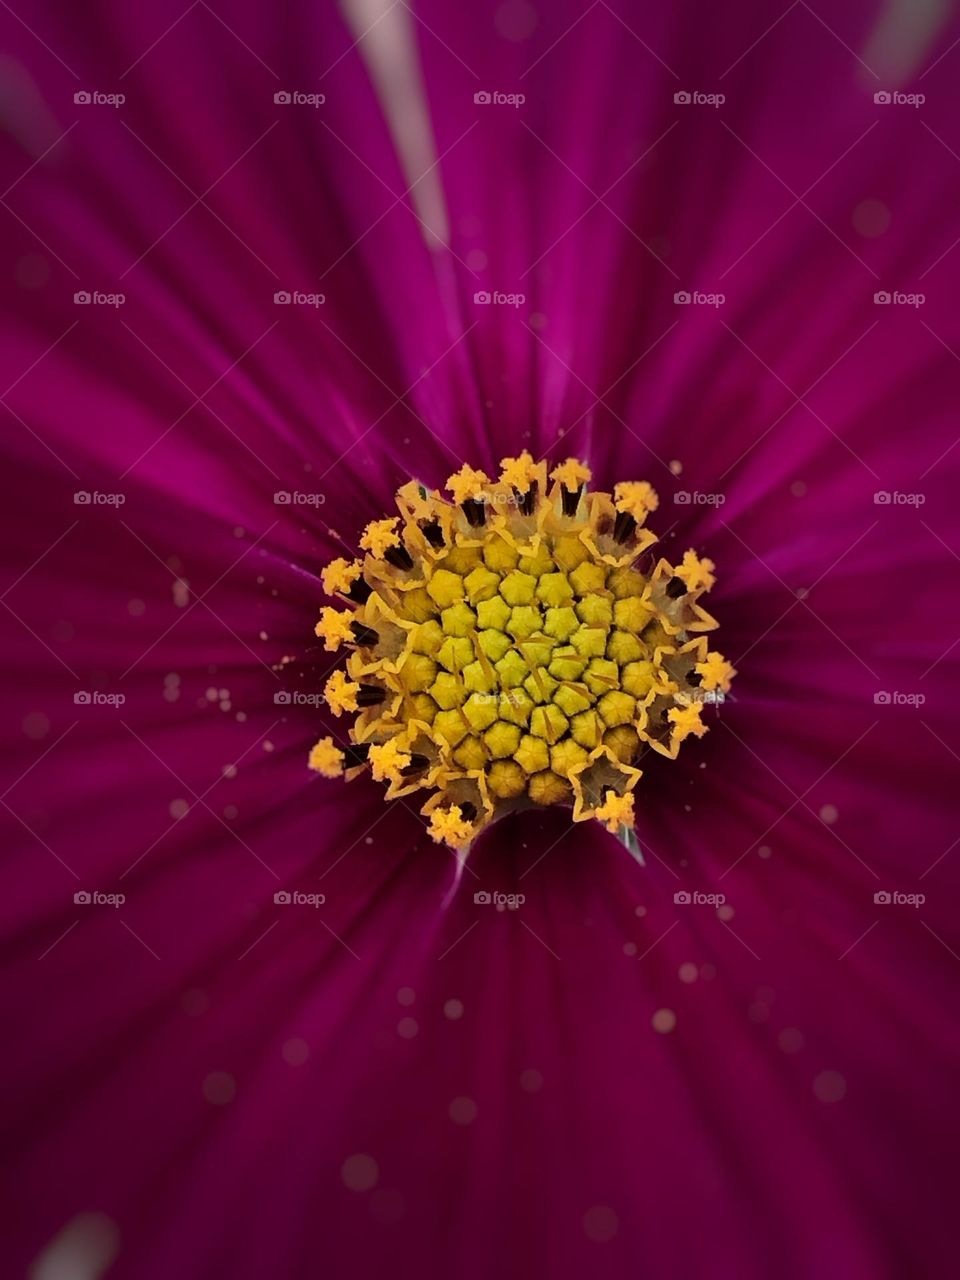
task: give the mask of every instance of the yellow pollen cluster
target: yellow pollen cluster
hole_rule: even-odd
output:
[[[717,626],[698,600],[714,584],[713,564],[689,549],[677,567],[649,551],[658,539],[643,526],[658,497],[646,481],[617,484],[613,494],[589,490],[590,469],[571,458],[551,471],[527,453],[503,459],[498,482],[466,465],[445,484],[453,502],[411,480],[397,495],[398,516],[369,523],[360,541],[367,555],[356,561],[335,560],[323,573],[324,590],[347,608],[324,607],[315,631],[328,651],[347,647],[346,669],[333,672],[323,693],[334,716],[357,712],[342,750],[326,737],[311,751],[310,766],[327,777],[369,771],[387,786],[388,800],[421,790],[431,838],[462,849],[498,816],[519,808],[557,804],[570,806],[574,822],[594,818],[614,833],[633,826],[640,759],[649,749],[674,759],[684,739],[705,733],[704,705],[722,702],[736,672],[720,653],[709,650],[705,634]]]

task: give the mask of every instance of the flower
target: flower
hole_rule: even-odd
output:
[[[593,816],[614,832],[627,823],[633,804],[611,808],[598,787],[591,800],[577,784],[588,765],[632,764],[649,744],[674,758],[683,739],[706,732],[699,704],[689,704],[690,690],[706,682],[697,667],[707,642],[689,635],[716,627],[697,599],[713,579],[691,551],[676,570],[661,560],[653,577],[638,568],[649,536],[639,535],[637,519],[611,521],[611,498],[598,492],[582,517],[533,494],[530,503],[489,519],[482,512],[494,503],[478,473],[467,466],[448,486],[455,496],[480,503],[480,514],[455,514],[439,498],[408,516],[404,541],[421,547],[390,575],[373,568],[363,578],[370,593],[353,618],[328,608],[316,630],[329,650],[354,639],[364,674],[381,682],[361,703],[363,687],[334,672],[324,691],[334,715],[359,710],[350,740],[367,744],[374,779],[391,783],[387,796],[392,800],[401,769],[412,764],[397,744],[419,734],[421,768],[410,768],[409,789],[424,788],[433,837],[464,847],[489,824],[523,803],[572,803],[574,822]],[[657,504],[649,484],[618,485],[619,500],[643,516]],[[713,688],[732,679],[733,667],[715,652],[704,665]],[[675,581],[684,569],[693,587],[653,596],[655,575]],[[584,484],[589,469],[572,458],[552,473]],[[372,529],[389,529],[392,546],[400,543],[396,517],[368,524],[363,543]],[[424,526],[450,531],[429,542],[421,537]],[[472,788],[468,809],[454,802],[465,786]],[[397,507],[405,513],[402,489]]]
[[[649,1276],[944,1277],[956,1270],[947,1189],[954,1155],[950,994],[957,977],[956,714],[960,619],[956,420],[958,325],[956,14],[949,5],[636,5],[499,0],[495,4],[179,5],[21,5],[11,0],[5,18],[3,401],[6,416],[3,735],[7,1048],[0,1084],[18,1103],[4,1150],[9,1181],[30,1200],[9,1231],[10,1274],[211,1277],[500,1274],[506,1255],[529,1280]],[[620,684],[639,712],[581,761],[553,700],[534,703],[541,735],[452,779],[431,736],[398,742],[411,761],[376,783],[385,719],[413,727],[444,667],[471,638],[466,562],[413,586],[410,570],[458,528],[463,562],[506,521],[533,527],[544,502],[572,525],[633,530],[646,583],[628,609],[641,633],[678,593],[707,588],[719,631],[661,638]],[[349,613],[367,629],[331,653],[311,631],[322,607]],[[401,540],[367,551],[356,536],[402,492]],[[534,773],[523,796],[464,853],[464,828]],[[380,587],[403,601],[420,643],[408,653]],[[616,484],[646,481],[660,494],[655,520],[629,492],[618,506]],[[592,567],[618,572],[592,530],[582,542]],[[585,461],[592,479],[548,477],[566,457]],[[621,760],[642,717],[648,741],[635,764]],[[500,582],[513,573],[507,541],[490,552]],[[463,465],[494,479],[443,489]],[[336,671],[340,716],[322,699]]]

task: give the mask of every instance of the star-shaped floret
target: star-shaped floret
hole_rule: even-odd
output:
[[[465,463],[459,471],[449,477],[445,487],[453,496],[455,503],[459,505],[469,500],[478,498],[482,494],[484,487],[489,483],[489,479],[483,471],[473,469]]]

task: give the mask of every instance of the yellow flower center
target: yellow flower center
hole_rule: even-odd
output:
[[[348,611],[324,607],[316,631],[329,650],[347,646],[347,663],[327,680],[324,696],[334,716],[357,712],[341,751],[327,737],[314,747],[309,765],[326,776],[370,770],[392,798],[421,790],[431,837],[461,849],[501,814],[526,806],[570,805],[574,822],[595,818],[614,833],[632,825],[640,759],[650,749],[674,759],[684,739],[704,734],[703,704],[721,702],[736,672],[703,635],[717,626],[698,600],[714,583],[712,563],[688,549],[678,567],[648,553],[657,538],[643,526],[658,497],[647,482],[620,483],[612,494],[588,491],[591,471],[574,458],[552,470],[526,453],[502,461],[499,482],[466,466],[446,483],[453,503],[411,481],[397,495],[399,516],[369,523],[361,540],[365,559],[333,562],[323,574],[324,589],[349,606]]]

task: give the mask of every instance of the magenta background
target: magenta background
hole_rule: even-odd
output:
[[[958,953],[956,817],[958,604],[957,440],[960,144],[952,9],[926,41],[901,33],[905,72],[861,64],[884,8],[871,2],[826,5],[543,3],[531,36],[513,41],[522,9],[418,2],[413,19],[451,227],[451,252],[428,250],[364,63],[334,6],[199,5],[4,8],[2,382],[5,432],[3,839],[4,1190],[11,1275],[19,1275],[77,1214],[104,1213],[116,1226],[115,1277],[404,1276],[867,1278],[953,1275]],[[637,800],[644,869],[592,824],[572,830],[561,812],[506,821],[478,844],[462,893],[442,911],[454,864],[403,802],[384,809],[379,786],[312,779],[304,761],[324,716],[273,705],[277,689],[318,690],[332,662],[312,641],[321,570],[412,474],[437,485],[464,460],[487,469],[522,447],[588,457],[598,484],[648,477],[662,494],[653,526],[716,560],[719,644],[741,671],[721,719],[675,763],[648,757]],[[349,1191],[340,1167],[357,1152],[377,1160],[376,1189]],[[726,893],[734,917],[673,903],[678,888]],[[473,905],[477,886],[527,896],[515,915]],[[476,89],[523,87],[524,108],[474,106]],[[327,893],[322,912],[273,905],[277,888]],[[476,289],[525,290],[523,309],[474,307]],[[323,290],[323,309],[274,308],[274,290]],[[890,210],[882,235],[858,232],[855,211],[868,199]],[[123,289],[120,310],[72,305],[74,290]],[[875,289],[923,290],[923,308],[874,307]],[[79,888],[126,892],[122,910],[73,905]],[[682,288],[725,291],[723,309],[673,306]],[[322,109],[274,106],[277,88],[326,93]],[[77,88],[127,93],[122,109],[73,105]],[[722,109],[673,105],[677,88],[727,93]],[[318,510],[273,505],[275,489],[324,491]],[[873,104],[875,88],[925,92],[923,109]],[[74,706],[77,688],[125,693],[124,708]],[[74,506],[76,489],[125,493],[122,509]],[[926,893],[922,909],[873,905],[878,889]],[[203,1093],[210,1072],[230,1074],[236,1095],[221,1107]],[[874,705],[877,690],[924,693],[922,708]],[[675,505],[674,492],[724,492],[722,508]],[[925,494],[923,507],[875,505],[877,489]],[[453,1124],[448,1108],[460,1096],[476,1101],[472,1125]],[[825,1071],[843,1076],[844,1097],[822,1102]],[[676,1030],[659,1036],[650,1018],[674,1009]],[[230,713],[205,700],[209,687],[230,689]],[[176,575],[189,580],[190,607],[174,603]],[[179,701],[162,697],[167,674],[181,676]],[[50,722],[44,737],[23,732],[37,712]],[[802,1049],[783,1051],[783,1030],[800,1029]],[[298,1066],[283,1056],[292,1039],[309,1051]]]

